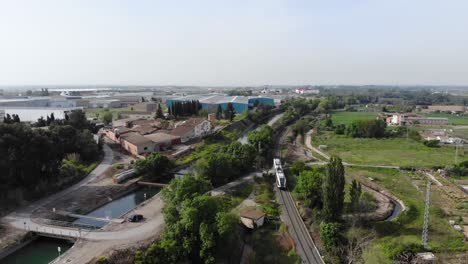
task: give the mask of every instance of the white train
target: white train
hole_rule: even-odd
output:
[[[281,160],[277,158],[276,158],[274,159],[273,160],[273,164],[275,169],[276,175],[276,183],[278,188],[281,189],[285,189],[286,187],[286,178],[283,170],[281,164]]]

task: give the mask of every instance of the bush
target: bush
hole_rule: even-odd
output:
[[[427,140],[423,142],[424,145],[428,147],[435,148],[441,147],[439,146],[439,142],[441,141],[437,140]]]
[[[326,250],[328,251],[332,251],[338,247],[341,243],[342,239],[341,233],[342,229],[341,224],[337,223],[328,223],[322,222],[320,225],[320,236]]]

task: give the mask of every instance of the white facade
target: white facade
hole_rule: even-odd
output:
[[[10,116],[14,114],[18,115],[22,122],[35,122],[41,117],[45,118],[49,115],[54,114],[55,119],[65,119],[65,113],[69,113],[74,110],[83,109],[81,108],[54,108],[42,107],[38,108],[34,107],[23,108],[17,107],[4,107],[0,109],[1,112],[3,109],[5,115],[9,114]],[[2,120],[3,122],[3,117]]]
[[[211,124],[208,120],[204,120],[203,122],[195,126],[194,131],[194,136],[197,137],[201,137],[207,135],[211,132]]]

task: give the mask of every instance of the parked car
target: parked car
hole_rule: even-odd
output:
[[[139,214],[135,214],[128,217],[128,219],[129,222],[138,222],[142,220],[143,220],[143,215]]]

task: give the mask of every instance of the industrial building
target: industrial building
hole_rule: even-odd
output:
[[[2,112],[0,115],[6,116],[8,113],[11,117],[14,114],[19,116],[20,120],[23,122],[35,122],[41,117],[45,118],[53,113],[56,120],[57,119],[65,119],[65,114],[69,114],[71,112],[75,110],[81,110],[81,107],[62,108],[46,107],[0,107],[0,112]],[[4,121],[2,117],[1,122]]]
[[[171,98],[166,100],[166,104],[168,107],[172,106],[174,102],[179,101],[179,102],[190,101],[195,100],[200,102],[202,109],[204,109],[212,112],[216,111],[219,104],[224,112],[228,104],[231,103],[237,113],[241,113],[247,111],[249,107],[253,107],[257,102],[269,105],[274,105],[274,99],[268,97],[244,96],[228,96],[220,94],[206,94],[204,95],[190,95],[179,97]]]

